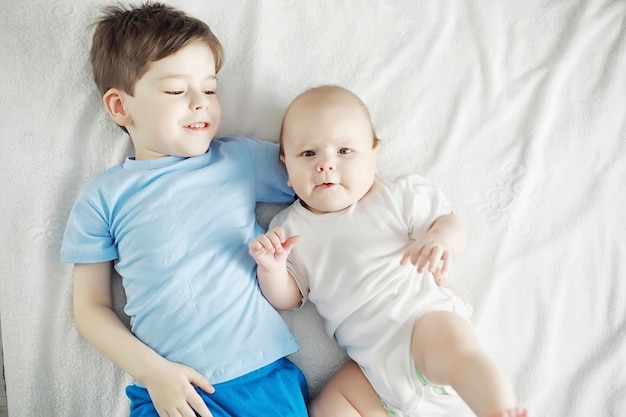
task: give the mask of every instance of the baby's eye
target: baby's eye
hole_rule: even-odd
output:
[[[183,91],[179,90],[175,90],[171,91],[165,91],[166,94],[173,95],[178,95],[183,94]]]
[[[210,90],[206,90],[205,89],[204,94],[209,95],[214,95],[217,93],[214,91]]]
[[[348,154],[352,153],[352,150],[348,148],[341,148],[339,151],[340,154]]]
[[[301,153],[301,155],[305,157],[310,157],[315,156],[315,152],[313,151],[308,150]]]

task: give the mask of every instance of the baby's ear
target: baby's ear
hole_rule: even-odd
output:
[[[120,90],[116,88],[111,88],[105,92],[103,99],[105,107],[110,116],[114,122],[121,126],[126,126],[132,123],[132,119],[126,110],[124,105],[123,98],[124,93]]]
[[[284,165],[285,162],[285,156],[286,155],[282,154],[278,156],[280,157],[279,158]],[[287,186],[292,187],[291,181],[290,180],[288,176]]]

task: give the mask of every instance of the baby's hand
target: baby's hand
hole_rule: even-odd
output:
[[[445,281],[445,273],[447,272],[450,262],[450,251],[448,246],[442,238],[440,234],[429,232],[424,234],[413,243],[409,249],[404,254],[400,262],[403,266],[409,263],[416,266],[419,273],[422,273],[427,266],[429,271],[434,275],[437,285],[442,285]]]
[[[293,247],[299,240],[301,236],[293,236],[286,238],[284,228],[277,226],[265,234],[259,236],[254,240],[249,243],[249,251],[255,260],[259,268],[267,272],[275,272],[285,266],[287,257]]]

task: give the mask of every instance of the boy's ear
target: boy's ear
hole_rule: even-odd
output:
[[[126,126],[130,124],[132,120],[125,108],[123,100],[123,92],[116,88],[111,88],[106,91],[103,97],[104,104],[107,111],[114,122],[121,126]]]

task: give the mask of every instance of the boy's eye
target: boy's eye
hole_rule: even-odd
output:
[[[300,154],[305,157],[310,157],[315,156],[315,152],[313,151],[307,150],[309,151],[305,151]]]
[[[348,154],[352,153],[352,150],[348,148],[341,148],[339,151],[340,154]]]

